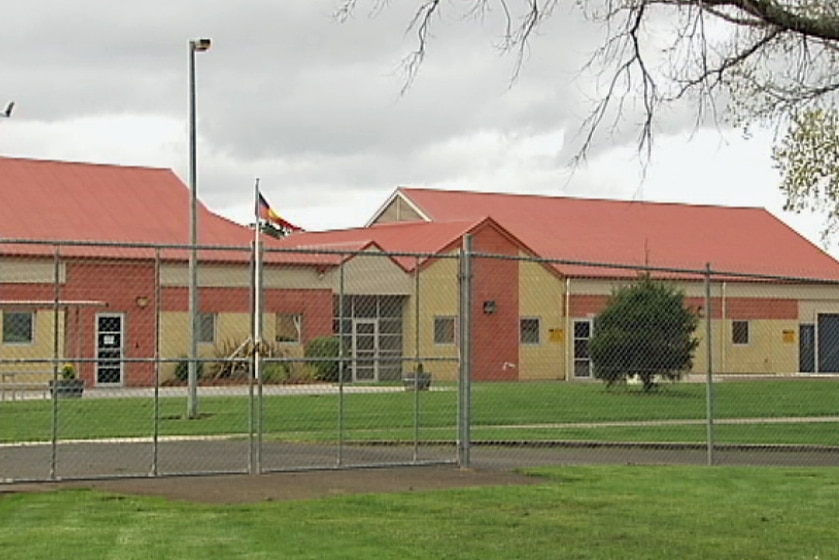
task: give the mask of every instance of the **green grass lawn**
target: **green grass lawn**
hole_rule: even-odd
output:
[[[0,499],[0,547],[4,557],[25,560],[62,558],[179,559],[339,558],[578,559],[739,559],[839,559],[839,531],[835,519],[839,506],[839,469],[597,466],[538,469],[545,482],[534,486],[479,488],[421,493],[347,496],[300,502],[274,502],[237,506],[214,506],[82,491],[3,495]]]
[[[504,439],[704,442],[705,425],[618,427],[585,425],[593,423],[668,420],[702,420],[705,415],[705,386],[697,384],[665,385],[654,394],[644,394],[635,386],[606,391],[601,384],[547,382],[543,383],[475,383],[472,398],[474,440]],[[266,396],[262,416],[262,426],[268,439],[336,441],[340,424],[344,439],[389,439],[412,441],[415,418],[420,422],[419,439],[452,441],[456,438],[457,394],[454,386],[442,391],[421,392],[417,400],[412,392],[345,394],[341,422],[337,395]],[[839,415],[839,381],[814,379],[810,380],[731,382],[716,384],[716,410],[719,419],[743,418],[822,417]],[[58,438],[81,439],[116,437],[150,437],[155,431],[155,408],[150,398],[58,400]],[[159,435],[241,435],[249,433],[251,421],[249,402],[246,397],[202,397],[200,401],[201,419],[185,419],[186,398],[162,398],[160,404],[158,429]],[[828,423],[716,426],[717,441],[731,443],[801,443],[839,445],[836,425]],[[51,438],[53,402],[33,400],[0,402],[0,442],[45,441]]]

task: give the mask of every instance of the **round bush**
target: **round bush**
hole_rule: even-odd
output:
[[[337,358],[340,356],[341,342],[339,337],[333,336],[324,336],[312,340],[306,347],[304,353],[305,358],[311,358],[316,360],[310,364],[315,373],[315,378],[322,381],[333,382],[338,381],[340,362]],[[333,361],[326,358],[335,358]]]

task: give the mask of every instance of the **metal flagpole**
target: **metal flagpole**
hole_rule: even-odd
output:
[[[256,472],[261,474],[262,418],[262,397],[261,362],[262,306],[261,302],[262,264],[262,255],[260,243],[260,214],[259,191],[259,178],[256,177],[254,191],[255,210],[254,241],[254,302],[253,333],[252,337],[254,350],[253,355],[253,377],[257,385],[256,429],[257,435],[256,454]]]

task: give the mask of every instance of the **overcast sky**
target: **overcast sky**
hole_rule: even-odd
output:
[[[41,0],[6,4],[0,23],[0,106],[13,99],[17,104],[12,118],[0,120],[0,155],[172,168],[185,183],[188,179],[188,42],[190,38],[212,37],[213,48],[197,55],[198,163],[199,197],[211,210],[241,223],[251,221],[253,181],[258,176],[267,199],[286,219],[311,230],[361,226],[398,185],[587,197],[765,207],[817,244],[821,217],[785,213],[770,158],[771,133],[759,131],[749,140],[720,124],[697,129],[688,111],[674,110],[660,119],[651,165],[643,182],[631,126],[601,139],[585,166],[572,173],[568,165],[577,131],[590,106],[593,76],[580,71],[599,38],[599,30],[562,10],[536,36],[519,79],[510,87],[514,58],[498,53],[501,20],[496,12],[477,22],[452,16],[437,23],[428,55],[416,80],[403,96],[400,60],[415,47],[414,35],[404,33],[416,1],[396,0],[373,18],[364,0],[352,18],[341,24],[333,16],[337,0],[151,0],[130,3],[101,0]]]

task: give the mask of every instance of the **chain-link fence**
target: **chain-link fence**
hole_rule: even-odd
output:
[[[198,247],[195,276],[189,264],[190,247],[28,242],[0,242],[0,479],[7,481],[214,473],[258,473],[282,470],[438,463],[509,466],[561,462],[796,462],[839,464],[839,383],[839,284],[812,278],[756,276],[729,271],[660,269],[607,263],[555,261],[530,257],[496,239],[477,237],[440,254],[386,253],[374,245],[288,250],[247,247]]]
[[[556,261],[476,251],[473,256],[475,302],[471,328],[473,358],[470,425],[474,459],[509,464],[561,462],[660,462],[780,464],[799,463],[839,465],[839,284],[835,281],[747,274],[713,269],[685,270],[586,262]]]

